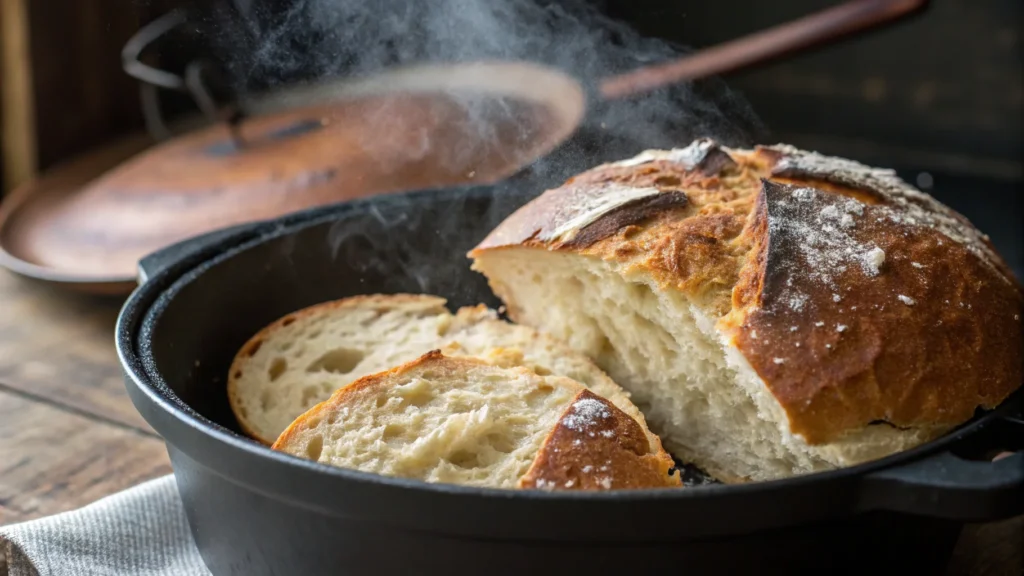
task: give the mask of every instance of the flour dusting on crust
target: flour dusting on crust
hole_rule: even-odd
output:
[[[812,188],[790,186],[767,182],[765,186],[767,196],[769,237],[794,247],[803,261],[800,274],[834,291],[840,290],[835,277],[852,268],[860,269],[867,277],[879,275],[885,256],[885,252],[872,243],[859,242],[851,233],[856,227],[857,220],[864,215],[864,204],[857,200],[838,196]],[[794,288],[791,276],[787,281],[782,301],[790,310],[801,312],[808,301],[808,296]]]
[[[600,420],[605,420],[611,417],[611,413],[605,405],[601,401],[591,398],[585,398],[575,402],[572,406],[572,411],[563,417],[562,423],[565,427],[578,432],[584,432],[593,427],[597,426]]]
[[[663,160],[680,164],[685,170],[691,170],[699,166],[711,151],[718,146],[712,139],[703,138],[695,141],[686,147],[668,150],[647,150],[632,158],[612,163],[613,166],[622,167],[629,167],[638,166],[658,160]]]
[[[564,214],[567,218],[561,223],[548,233],[542,233],[538,238],[543,241],[567,240],[571,238],[573,234],[618,208],[635,201],[652,196],[657,196],[662,192],[657,188],[639,188],[624,186],[616,184],[606,184],[597,190],[591,189],[584,194],[579,194],[578,201],[569,204],[572,208],[572,214]]]
[[[760,147],[780,155],[772,171],[772,175],[788,177],[809,177],[881,195],[888,218],[894,223],[933,229],[964,246],[988,265],[999,272],[999,276],[1010,282],[998,265],[999,259],[986,242],[986,236],[929,195],[918,190],[900,178],[894,170],[871,167],[852,160],[802,150],[786,144]]]

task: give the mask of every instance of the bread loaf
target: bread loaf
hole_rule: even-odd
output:
[[[524,366],[540,373],[564,376],[582,383],[636,419],[648,434],[651,444],[660,448],[660,440],[648,431],[643,417],[627,394],[590,360],[547,335],[500,320],[495,312],[482,306],[461,308],[454,316],[445,308],[445,300],[434,296],[401,294],[358,296],[312,306],[279,319],[251,338],[238,352],[231,367],[227,387],[230,404],[243,431],[268,445],[298,416],[339,389],[361,377],[389,369],[412,360],[433,349],[442,349],[447,355],[480,357],[498,366]]]
[[[1021,288],[986,237],[961,216],[898,178],[893,172],[781,145],[732,150],[704,138],[683,149],[644,152],[635,158],[596,167],[539,196],[503,222],[469,254],[515,321],[548,332],[589,356],[630,393],[670,452],[725,481],[768,480],[851,465],[889,455],[927,441],[970,419],[978,408],[993,408],[1021,385],[1024,362]]]
[[[558,376],[542,376],[526,368],[501,368],[475,358],[449,358],[434,350],[420,358],[387,371],[361,378],[303,414],[277,440],[272,449],[331,465],[402,478],[494,488],[533,488],[551,490],[597,490],[651,488],[681,485],[672,460],[662,449],[650,445],[641,424],[576,381]]]

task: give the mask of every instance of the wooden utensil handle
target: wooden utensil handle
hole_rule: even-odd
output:
[[[599,91],[604,99],[615,99],[638,94],[672,83],[735,70],[749,65],[761,63],[784,54],[837,40],[849,34],[899,19],[925,7],[929,0],[854,0],[815,14],[700,51],[693,55],[672,62],[641,68],[631,72],[611,77],[600,82]]]

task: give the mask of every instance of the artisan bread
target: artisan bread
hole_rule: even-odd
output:
[[[893,172],[782,145],[733,150],[704,138],[683,149],[647,151],[632,159],[596,167],[539,196],[509,217],[471,252],[474,269],[484,274],[513,320],[551,334],[591,357],[630,393],[670,452],[727,482],[774,479],[846,466],[886,456],[930,440],[973,417],[977,408],[993,408],[1022,384],[1022,289],[984,235],[961,216],[898,178]]]
[[[660,440],[648,431],[644,418],[627,394],[588,358],[545,334],[498,319],[496,312],[483,306],[461,308],[456,314],[449,313],[443,298],[425,295],[398,294],[358,296],[316,305],[278,319],[243,344],[231,367],[227,387],[230,404],[243,431],[269,446],[296,417],[360,377],[392,368],[415,359],[433,349],[442,349],[447,355],[479,357],[501,367],[524,366],[542,375],[555,374],[579,381],[636,419],[648,434],[651,444],[660,448]]]
[[[531,488],[551,490],[595,490],[652,488],[681,485],[672,460],[662,449],[650,445],[641,424],[576,381],[561,376],[542,376],[527,368],[500,368],[477,358],[449,358],[435,350],[413,361],[384,372],[363,377],[303,414],[274,442],[273,449],[327,464],[372,473],[427,481],[496,488]]]

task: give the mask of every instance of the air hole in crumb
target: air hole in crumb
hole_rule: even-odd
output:
[[[263,340],[258,340],[251,344],[246,352],[247,355],[251,357],[255,355],[259,350],[263,344]]]
[[[386,425],[382,433],[382,439],[386,442],[394,439],[406,433],[406,429],[404,426],[392,424],[388,424],[390,425]]]
[[[362,351],[345,348],[337,348],[327,352],[311,363],[307,369],[308,372],[314,372],[323,371],[340,374],[349,374],[362,361],[365,355]]]
[[[542,376],[548,376],[552,374],[551,370],[550,370],[545,367],[539,366],[534,367],[534,371],[537,375]]]
[[[388,396],[385,394],[379,394],[376,399],[376,407],[379,408],[383,407],[388,401]]]
[[[236,380],[237,379],[241,378],[242,374],[242,371],[240,370],[236,370],[233,376]]]
[[[321,455],[323,446],[323,437],[320,435],[316,435],[311,437],[306,446],[306,454],[308,458],[314,461],[318,461]]]
[[[513,452],[515,449],[517,444],[517,440],[505,434],[497,433],[492,433],[485,436],[484,441],[496,451],[502,453],[507,454]]]
[[[606,335],[602,334],[601,333],[600,340],[598,347],[599,351],[597,355],[599,357],[603,357],[606,355],[610,355],[614,356],[618,354],[611,342]]]
[[[286,327],[294,323],[296,319],[293,317],[287,317],[289,318],[285,318],[282,322],[282,326]]]
[[[464,450],[459,450],[452,454],[449,460],[450,463],[457,467],[465,469],[478,468],[480,464],[476,453]]]
[[[284,372],[287,368],[287,362],[284,358],[278,357],[273,360],[268,370],[268,376],[271,382],[276,381]]]
[[[526,395],[524,399],[529,407],[535,409],[541,406],[553,391],[553,387],[547,383],[542,383],[528,393]]]
[[[424,389],[409,393],[402,394],[401,398],[403,407],[409,406],[422,407],[435,399],[435,396],[431,390],[427,389]]]
[[[272,391],[268,390],[264,390],[261,395],[260,399],[261,407],[263,411],[267,411],[273,408],[276,404],[276,398]]]
[[[322,334],[322,330],[320,329],[316,329],[308,334],[307,338],[312,339],[319,338]]]
[[[654,181],[655,186],[679,186],[681,183],[681,179],[675,176],[658,176]]]
[[[314,386],[305,386],[302,391],[302,405],[309,407],[316,403],[319,398],[320,391],[318,387]]]

